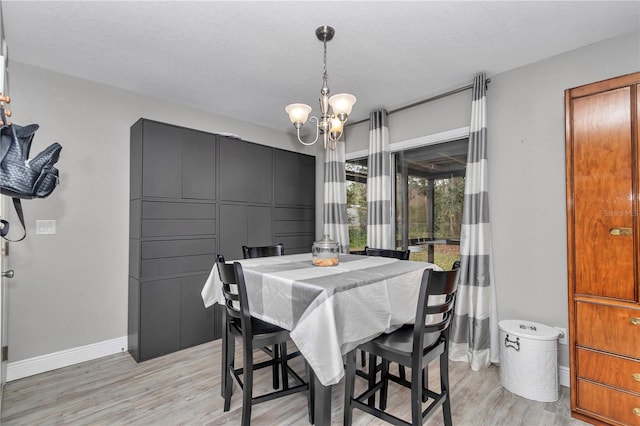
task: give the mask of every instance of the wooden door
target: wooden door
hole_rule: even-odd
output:
[[[574,99],[571,106],[573,117],[573,156],[572,161],[574,250],[575,294],[598,296],[631,301],[635,300],[634,245],[634,224],[636,213],[634,202],[634,156],[636,148],[632,142],[631,109],[632,87],[625,87]]]
[[[8,356],[8,329],[7,292],[5,280],[9,278],[13,277],[13,271],[9,269],[9,242],[2,240],[0,242],[0,349],[0,416],[1,418],[2,406],[3,390],[6,383]],[[8,52],[7,44],[4,35],[4,24],[1,3],[0,5],[0,94],[9,95]],[[8,197],[4,196],[0,196],[0,217],[6,217],[9,208]]]

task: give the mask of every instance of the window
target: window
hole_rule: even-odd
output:
[[[431,145],[394,153],[391,158],[395,168],[396,249],[411,249],[411,260],[428,261],[437,264],[445,269],[449,269],[455,260],[459,259],[459,246],[464,196],[464,188],[468,138],[459,140]],[[347,197],[347,208],[349,223],[350,246],[352,251],[362,250],[366,244],[367,206],[366,195],[367,159],[346,161]]]
[[[460,232],[464,199],[465,175],[468,139],[459,140],[432,145],[395,153],[396,181],[396,240],[399,247],[408,247],[411,251],[411,260],[420,260],[435,263],[445,269],[450,269],[454,261],[459,259]]]

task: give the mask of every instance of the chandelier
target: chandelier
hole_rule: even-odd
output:
[[[353,106],[356,102],[356,97],[348,93],[337,94],[329,97],[328,77],[326,64],[327,50],[327,42],[331,40],[335,33],[334,27],[326,26],[322,26],[316,29],[316,35],[319,41],[323,42],[324,50],[323,85],[320,92],[321,96],[319,99],[321,119],[313,116],[309,119],[316,122],[316,138],[311,142],[304,142],[300,136],[300,130],[307,120],[312,108],[308,105],[300,103],[289,104],[284,110],[289,114],[290,119],[297,131],[297,137],[299,142],[307,146],[312,145],[317,142],[321,132],[323,136],[324,147],[334,150],[336,146],[336,142],[340,139],[343,133],[345,124],[351,111]]]

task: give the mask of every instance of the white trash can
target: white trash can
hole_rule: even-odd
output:
[[[551,327],[534,322],[518,320],[504,320],[499,322],[500,334],[500,382],[502,386],[511,392],[528,399],[545,402],[557,401],[559,397],[558,368],[557,364],[559,331]]]

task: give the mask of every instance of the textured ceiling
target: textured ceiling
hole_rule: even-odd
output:
[[[317,111],[317,99],[322,81],[322,43],[315,38],[315,28],[331,24],[337,33],[328,46],[329,83],[332,93],[349,92],[358,98],[351,120],[365,119],[373,108],[384,107],[390,110],[471,82],[477,72],[484,71],[490,76],[609,38],[640,30],[640,1],[565,1],[543,2],[504,1],[438,2],[428,1],[326,2],[304,1],[291,2],[149,1],[1,1],[10,59],[206,110],[219,115],[232,117],[284,131],[293,131],[283,107],[292,102],[308,103]]]

